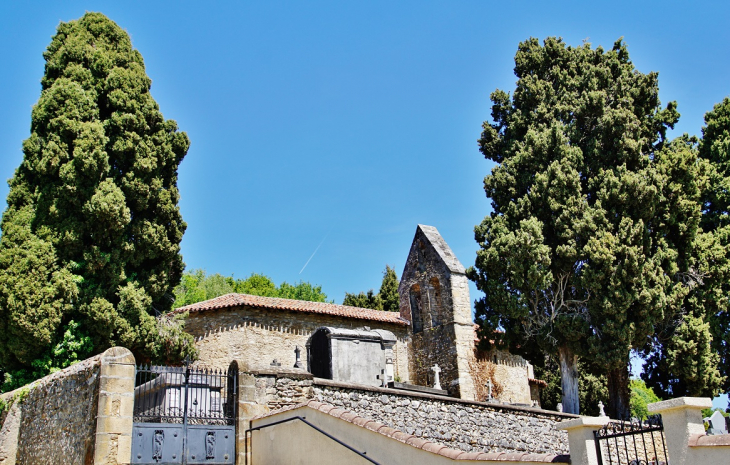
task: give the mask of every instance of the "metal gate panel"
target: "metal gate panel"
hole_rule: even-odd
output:
[[[232,465],[235,461],[235,419],[237,368],[227,372],[219,370],[193,369],[189,367],[142,366],[137,368],[131,462],[135,464]]]
[[[187,464],[192,465],[206,464],[215,465],[222,465],[233,464],[235,459],[235,428],[232,426],[219,426],[189,425],[187,432]]]
[[[135,423],[133,428],[132,447],[132,464],[183,464],[183,441],[184,433],[182,424],[177,425],[166,423]]]

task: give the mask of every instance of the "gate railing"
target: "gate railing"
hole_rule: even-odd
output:
[[[134,422],[141,423],[170,423],[220,425],[233,425],[235,420],[235,412],[236,376],[223,370],[183,367],[153,366],[139,366],[137,370],[135,387]]]
[[[633,419],[629,421],[611,421],[602,428],[594,432],[596,451],[599,465],[665,465],[669,463],[663,434],[664,430],[661,415],[653,415],[644,420]]]

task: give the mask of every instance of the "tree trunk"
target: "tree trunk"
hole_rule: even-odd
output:
[[[607,413],[611,418],[618,419],[630,419],[630,402],[629,379],[629,374],[628,363],[620,368],[609,369],[607,378],[608,383],[608,392],[609,396],[607,409]]]
[[[561,374],[562,395],[563,411],[567,413],[579,414],[578,374],[577,367],[577,356],[567,346],[563,346],[558,349]]]

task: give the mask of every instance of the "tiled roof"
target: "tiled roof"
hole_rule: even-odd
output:
[[[400,313],[359,308],[328,303],[305,301],[240,294],[228,294],[205,301],[174,309],[172,313],[192,312],[190,313],[244,306],[258,308],[263,308],[329,315],[357,319],[383,322],[407,326],[408,322],[400,317]]]
[[[377,421],[362,417],[353,412],[325,403],[311,400],[304,403],[287,407],[257,416],[253,420],[261,419],[298,408],[307,407],[372,431],[425,451],[436,454],[455,460],[484,461],[494,461],[556,463],[570,463],[570,456],[566,455],[542,454],[537,454],[522,452],[513,453],[501,452],[467,452],[447,447],[447,446],[429,441],[387,426]]]

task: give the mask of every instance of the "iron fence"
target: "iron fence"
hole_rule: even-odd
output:
[[[135,386],[134,423],[169,423],[211,425],[233,425],[235,418],[236,377],[234,373],[224,370],[184,367],[154,366],[138,366]]]
[[[633,419],[626,421],[614,421],[610,422],[600,429],[594,432],[596,449],[599,465],[665,465],[669,463],[663,432],[664,430],[661,415],[649,416],[646,420]]]

